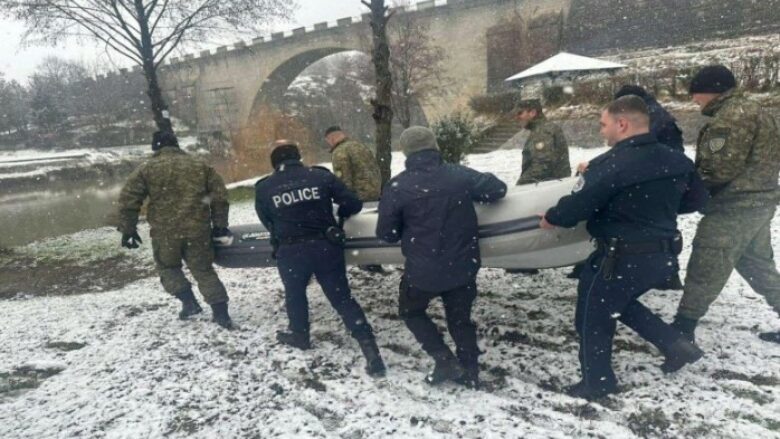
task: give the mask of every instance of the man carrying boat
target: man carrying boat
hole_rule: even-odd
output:
[[[582,221],[587,221],[588,230],[598,243],[598,248],[589,258],[580,276],[575,324],[580,340],[579,355],[582,381],[565,389],[570,395],[587,399],[597,399],[618,391],[616,378],[611,365],[612,347],[617,321],[621,321],[658,348],[666,356],[662,371],[671,373],[701,358],[703,354],[699,348],[637,301],[643,294],[664,284],[677,273],[677,256],[683,247],[677,227],[677,214],[701,211],[708,199],[708,194],[690,159],[662,144],[649,132],[650,123],[647,105],[637,96],[626,96],[615,101],[602,113],[601,134],[613,149],[591,161],[588,172],[582,176],[571,195],[563,198],[547,212],[540,224],[541,228],[573,227]]]

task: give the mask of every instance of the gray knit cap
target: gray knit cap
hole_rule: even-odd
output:
[[[435,135],[429,128],[418,126],[407,128],[401,135],[400,140],[400,145],[403,152],[407,157],[417,152],[428,150],[439,150]]]

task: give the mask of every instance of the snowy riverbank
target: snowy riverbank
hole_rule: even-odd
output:
[[[373,380],[364,375],[361,354],[316,286],[310,289],[314,350],[300,353],[274,344],[274,333],[285,326],[282,286],[274,269],[219,270],[229,291],[237,332],[223,332],[208,321],[208,314],[188,323],[175,320],[177,304],[164,294],[152,276],[113,291],[65,297],[26,297],[2,302],[4,317],[0,321],[0,390],[11,383],[30,389],[0,394],[0,437],[17,438],[65,437],[155,438],[160,437],[416,438],[701,437],[777,438],[780,432],[780,347],[759,341],[755,333],[780,327],[780,320],[740,277],[734,276],[700,327],[699,341],[708,354],[702,361],[668,378],[656,367],[662,357],[623,326],[619,331],[615,364],[624,392],[598,404],[572,399],[556,390],[578,378],[577,345],[573,322],[577,282],[564,278],[567,270],[546,270],[538,277],[511,276],[499,270],[483,269],[478,280],[481,294],[473,316],[479,327],[485,390],[473,391],[450,385],[432,389],[421,382],[431,364],[397,316],[398,270],[381,277],[350,269],[352,289],[374,326],[390,371],[385,379]],[[88,254],[106,252],[122,256],[115,230],[100,229],[25,247],[25,251],[41,255],[67,251],[69,244]],[[467,158],[469,166],[494,172],[511,185],[520,170],[520,150],[508,150]],[[644,302],[671,320],[680,294],[676,292],[652,292]],[[232,208],[231,224],[256,222],[252,203],[241,203]],[[698,218],[690,215],[680,222],[688,244],[681,259],[684,267]],[[572,165],[601,152],[573,149]],[[773,223],[775,253],[780,254],[780,214]],[[145,241],[135,263],[148,264],[151,250]],[[394,170],[403,167],[402,158],[395,156]],[[432,312],[441,318],[439,305]]]

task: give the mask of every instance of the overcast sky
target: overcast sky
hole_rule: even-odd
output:
[[[56,55],[89,62],[95,61],[113,68],[117,68],[127,63],[124,58],[114,55],[108,58],[101,47],[74,43],[59,48],[39,47],[23,49],[19,47],[19,41],[24,29],[23,24],[0,18],[0,72],[4,73],[6,78],[24,81],[34,70],[37,64],[45,57],[51,55]],[[308,26],[325,21],[334,21],[340,18],[360,15],[368,10],[358,0],[296,0],[300,7],[291,22],[278,26],[276,30],[289,30],[303,26]],[[255,35],[238,36],[236,39],[251,40]],[[219,46],[221,42],[215,42],[205,47]]]

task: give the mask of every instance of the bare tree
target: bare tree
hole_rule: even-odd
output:
[[[167,112],[168,107],[161,90],[158,78],[158,68],[172,52],[183,45],[202,42],[206,37],[223,36],[240,30],[257,31],[258,27],[277,19],[288,17],[295,3],[287,0],[0,0],[0,8],[7,16],[25,22],[27,26],[25,41],[29,43],[55,43],[68,38],[85,38],[98,41],[114,52],[132,61],[141,67],[147,82],[149,99],[155,122],[160,130],[172,129]]]
[[[444,91],[445,76],[442,64],[446,57],[444,49],[432,43],[429,32],[431,27],[412,13],[397,14],[388,29],[390,36],[391,69],[393,76],[393,87],[392,99],[395,116],[404,128],[408,128],[412,123],[414,111],[418,102],[424,101],[428,98],[438,95]],[[396,6],[408,6],[408,0],[396,2]]]
[[[393,81],[390,66],[390,52],[387,34],[387,27],[392,14],[385,4],[385,0],[362,0],[363,4],[371,10],[371,23],[373,47],[372,52],[372,58],[376,75],[376,97],[371,101],[374,108],[373,117],[376,123],[376,133],[375,137],[377,158],[381,172],[383,184],[391,178],[391,163],[392,159],[391,146],[393,113],[392,104],[392,85]]]

